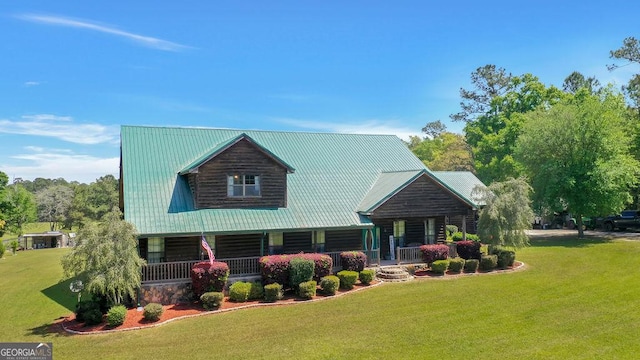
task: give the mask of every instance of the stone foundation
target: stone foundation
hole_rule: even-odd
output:
[[[164,283],[148,284],[142,285],[140,293],[140,303],[142,307],[149,303],[159,303],[163,305],[177,304],[191,302],[193,295],[191,286],[191,282],[179,282],[175,283]]]

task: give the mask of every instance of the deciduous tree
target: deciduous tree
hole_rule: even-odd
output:
[[[76,245],[71,252],[63,257],[62,262],[65,277],[82,279],[85,283],[85,287],[90,293],[104,296],[113,304],[121,304],[127,295],[133,298],[141,283],[141,268],[146,262],[138,256],[136,234],[134,226],[122,219],[122,215],[118,208],[114,207],[111,212],[107,213],[99,225],[89,224],[78,232]]]
[[[625,106],[623,97],[608,87],[600,95],[592,95],[585,89],[580,89],[576,95],[548,108],[540,108],[526,115],[523,131],[517,142],[516,153],[517,158],[524,166],[536,195],[536,199],[548,207],[557,209],[561,206],[574,215],[578,223],[579,235],[583,237],[582,216],[617,213],[633,200],[629,192],[638,182],[640,171],[640,164],[630,153],[631,138],[629,134],[631,124],[625,114]]]

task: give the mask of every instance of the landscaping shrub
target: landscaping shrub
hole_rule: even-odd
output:
[[[480,249],[482,244],[480,242],[467,240],[468,241],[460,241],[456,243],[456,249],[458,256],[466,260],[472,259],[476,259],[480,260],[482,254]]]
[[[441,275],[445,273],[449,265],[449,260],[435,260],[431,265],[431,271],[437,274]]]
[[[352,289],[354,286],[358,278],[359,274],[358,272],[346,270],[341,271],[336,274],[340,281],[340,288],[347,289]]]
[[[317,283],[316,281],[312,280],[304,282],[303,282],[298,285],[298,295],[300,298],[307,299],[311,299],[316,295]]]
[[[264,289],[261,283],[256,281],[251,283],[250,291],[249,294],[248,299],[251,300],[258,300],[263,299],[264,295]]]
[[[209,310],[214,310],[219,308],[222,304],[224,300],[224,294],[221,292],[206,292],[200,296],[200,301],[204,309]]]
[[[471,241],[480,242],[480,239],[478,235],[476,234],[467,234],[467,240]]]
[[[329,295],[335,295],[336,292],[340,285],[340,280],[337,276],[331,275],[322,278],[320,282],[320,286],[323,293]]]
[[[264,256],[260,258],[259,263],[262,280],[264,284],[278,283],[284,286],[289,286],[290,276],[290,260],[294,258],[300,258],[310,260],[314,262],[313,279],[317,281],[323,277],[330,274],[333,266],[332,260],[330,256],[325,254],[319,254],[315,253],[305,254],[304,253],[292,255],[278,255]]]
[[[117,305],[108,310],[106,318],[107,322],[110,327],[114,327],[122,325],[126,319],[127,309],[124,305]]]
[[[371,284],[371,283],[375,277],[375,270],[370,269],[366,269],[359,272],[359,279],[362,284],[367,285]]]
[[[237,302],[245,302],[248,300],[252,285],[252,283],[239,281],[232,284],[229,288],[229,300]]]
[[[2,258],[6,250],[4,243],[1,240],[0,242],[0,259]]]
[[[458,231],[456,232],[454,232],[451,237],[453,238],[451,239],[455,242],[463,240],[463,233]]]
[[[313,279],[318,282],[321,278],[331,274],[333,266],[332,258],[329,255],[316,253],[310,253],[308,254],[302,254],[294,255],[294,257],[301,257],[308,260],[312,260],[314,263],[314,272]]]
[[[300,283],[309,281],[313,279],[314,271],[315,266],[313,261],[299,257],[295,257],[290,260],[289,265],[289,272],[290,276],[289,283],[292,288],[296,289]]]
[[[19,242],[17,240],[13,240],[10,242],[10,246],[12,250],[13,255],[15,255],[17,250],[19,246]]]
[[[192,288],[196,297],[200,297],[204,293],[213,291],[218,292],[222,292],[226,285],[229,275],[229,268],[227,263],[214,261],[212,265],[210,262],[201,262],[197,263],[192,267],[191,272]]]
[[[420,250],[422,254],[423,261],[430,264],[437,260],[444,260],[448,258],[449,250],[449,246],[442,244],[437,244],[435,245],[424,245],[420,246]]]
[[[495,269],[497,265],[497,255],[483,255],[481,258],[480,262],[479,267],[481,271],[491,271]]]
[[[448,270],[453,273],[460,273],[464,267],[465,261],[464,259],[460,257],[455,257],[457,258],[450,259],[449,263]]]
[[[76,306],[76,321],[83,322],[87,325],[92,325],[102,323],[104,314],[101,306],[101,302],[96,300],[96,296],[91,300],[84,300],[79,302]]]
[[[340,253],[341,265],[343,270],[354,271],[359,272],[363,270],[366,265],[367,261],[367,257],[363,252],[359,251],[348,251]]]
[[[283,298],[283,287],[281,284],[275,283],[271,283],[273,284],[268,284],[264,286],[264,296],[266,301],[269,302],[274,302]]]
[[[144,307],[143,316],[145,320],[150,321],[158,321],[162,315],[164,311],[164,309],[162,305],[158,303],[149,303]]]
[[[448,224],[450,225],[446,225],[446,232],[447,238],[453,237],[452,236],[453,234],[459,231],[458,227],[455,225]]]
[[[493,247],[490,252],[493,255],[497,255],[497,268],[501,269],[505,269],[513,265],[515,261],[516,255],[515,251],[508,250],[498,247]]]
[[[467,273],[475,273],[477,270],[479,266],[479,260],[477,259],[466,259],[464,263],[464,272]]]

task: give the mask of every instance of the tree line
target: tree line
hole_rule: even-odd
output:
[[[424,137],[411,137],[408,146],[431,170],[461,170],[472,171],[486,184],[517,178],[524,178],[533,190],[534,208],[539,215],[555,211],[570,211],[580,224],[582,215],[605,215],[617,212],[639,200],[638,178],[640,171],[640,74],[635,74],[628,83],[617,89],[611,84],[603,85],[595,78],[574,71],[566,77],[561,88],[545,85],[533,74],[514,75],[503,68],[490,64],[477,68],[471,75],[471,89],[460,88],[460,111],[449,116],[454,121],[464,123],[463,135],[449,132],[440,120],[430,122],[422,129]],[[610,58],[619,63],[607,66],[610,71],[631,64],[640,65],[640,46],[637,39],[630,37],[624,40],[620,48],[610,51]]]
[[[12,184],[8,184],[8,176],[0,171],[0,236],[7,232],[17,235],[23,234],[25,224],[36,221],[43,222],[48,222],[50,231],[65,229],[80,228],[89,223],[97,221],[119,204],[119,181],[112,175],[106,175],[89,184],[80,183],[75,181],[69,182],[62,178],[54,179],[37,178],[32,181],[28,180],[16,179]]]

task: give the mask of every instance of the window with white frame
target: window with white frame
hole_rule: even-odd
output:
[[[228,197],[257,197],[261,196],[260,187],[260,176],[256,175],[243,175],[236,174],[228,176]]]

